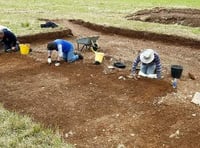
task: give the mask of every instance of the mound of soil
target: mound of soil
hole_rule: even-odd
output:
[[[127,16],[125,17],[129,20],[133,20],[147,22],[151,22],[165,24],[175,24],[187,26],[196,27],[200,27],[200,10],[198,9],[184,9],[172,8],[170,9],[157,7],[156,8],[150,9],[141,10]]]
[[[69,36],[73,36],[73,34],[71,30],[69,29],[65,29],[61,30],[58,30],[50,32],[42,33],[34,34],[32,35],[18,36],[18,40],[22,43],[32,43],[41,42],[49,40],[51,40],[59,38],[63,38]]]
[[[184,37],[182,37],[175,35],[160,34],[151,32],[141,31],[134,30],[122,28],[110,26],[101,25],[92,23],[90,22],[86,22],[80,19],[76,20],[76,19],[69,20],[69,21],[75,24],[81,25],[81,26],[89,28],[91,30],[113,35],[114,34],[132,38],[139,39],[155,41],[158,41],[163,43],[174,44],[178,46],[182,45],[187,46],[191,46],[194,48],[198,48],[199,50],[200,45],[200,41],[195,39]]]

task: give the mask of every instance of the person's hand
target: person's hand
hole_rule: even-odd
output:
[[[133,75],[132,73],[133,79],[138,80],[138,75],[134,73]]]
[[[58,61],[56,61],[55,65],[56,67],[60,66],[60,62]]]
[[[13,50],[14,50],[17,48],[15,47],[10,48]]]
[[[164,76],[158,76],[157,79],[164,79]]]
[[[131,73],[128,77],[128,78],[137,80],[137,75],[135,73]]]
[[[48,57],[48,61],[47,59],[48,64],[51,64],[52,62],[51,57]]]

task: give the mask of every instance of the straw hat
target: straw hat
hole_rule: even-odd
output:
[[[155,57],[154,54],[154,50],[150,49],[145,49],[140,55],[140,59],[142,63],[148,64],[152,62],[153,61]]]

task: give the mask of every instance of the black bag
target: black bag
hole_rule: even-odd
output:
[[[47,22],[44,24],[39,25],[42,27],[40,28],[55,28],[59,26],[55,23],[50,21],[48,22]]]

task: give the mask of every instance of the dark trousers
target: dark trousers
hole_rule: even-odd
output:
[[[11,42],[5,42],[3,43],[4,45],[4,50],[6,51],[12,48],[12,47],[15,47],[17,51],[18,50],[21,48],[19,48],[19,44],[17,42],[15,46],[13,46],[13,43]]]

